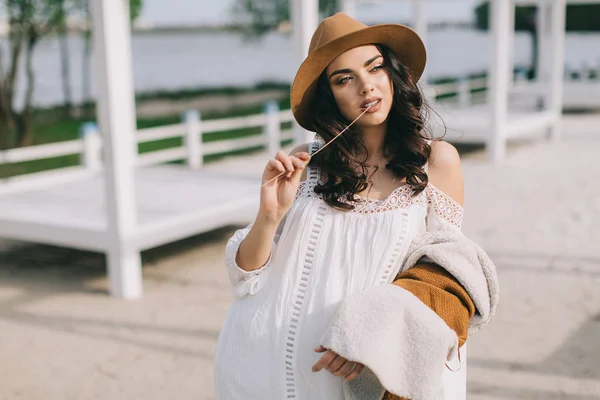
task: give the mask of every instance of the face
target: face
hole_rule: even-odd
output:
[[[393,97],[393,87],[384,63],[384,59],[375,45],[367,45],[351,49],[340,55],[327,66],[326,72],[333,95],[342,114],[347,120],[352,121],[365,111],[368,105],[372,105],[366,112],[355,124],[359,127],[366,128],[380,125],[385,123],[391,108]]]

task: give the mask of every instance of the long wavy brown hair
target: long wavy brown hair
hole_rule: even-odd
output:
[[[403,66],[389,49],[382,45],[376,45],[385,60],[383,64],[393,85],[393,102],[387,121],[387,130],[384,142],[384,156],[387,160],[386,169],[392,170],[397,179],[405,179],[407,184],[412,185],[414,195],[424,190],[428,182],[428,177],[423,168],[429,157],[431,149],[427,141],[431,136],[426,130],[426,123],[429,113],[422,93],[407,68]],[[360,131],[351,128],[312,159],[311,163],[321,167],[321,173],[326,176],[326,182],[318,184],[314,190],[323,197],[324,201],[332,207],[341,210],[352,210],[361,199],[356,194],[366,189],[369,184],[366,167],[367,149],[361,138]],[[340,113],[325,72],[323,72],[318,81],[313,109],[315,120],[314,126],[318,137],[327,143],[339,134],[350,122]],[[362,172],[357,172],[357,166]]]

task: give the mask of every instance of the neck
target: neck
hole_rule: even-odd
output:
[[[362,139],[367,149],[367,162],[371,161],[382,160],[384,157],[384,141],[386,133],[387,123],[380,124],[382,125],[368,127],[363,129],[362,134]]]

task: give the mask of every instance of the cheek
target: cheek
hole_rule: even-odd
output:
[[[393,95],[394,90],[393,89],[393,85],[387,74],[382,74],[379,83],[380,90],[381,90],[385,97],[391,98]]]
[[[352,107],[351,103],[349,99],[351,97],[345,93],[343,87],[342,89],[334,90],[333,93],[338,107],[341,113],[344,117],[349,118],[352,116]]]

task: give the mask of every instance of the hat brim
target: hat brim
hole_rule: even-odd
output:
[[[291,104],[294,117],[301,126],[310,131],[315,131],[312,115],[311,105],[314,98],[317,82],[322,73],[333,60],[346,51],[362,45],[375,44],[384,45],[390,49],[404,66],[408,68],[415,82],[419,80],[424,70],[426,63],[426,51],[423,43],[415,31],[406,26],[397,24],[381,24],[362,29],[336,39],[319,48],[307,57],[301,65],[292,84],[291,93]]]

